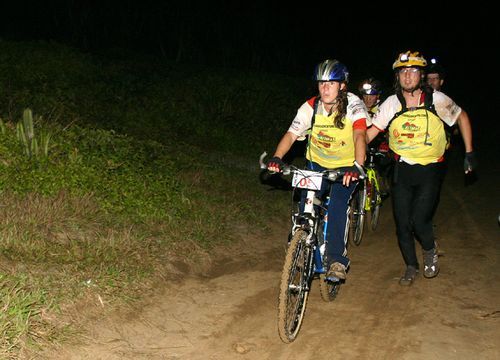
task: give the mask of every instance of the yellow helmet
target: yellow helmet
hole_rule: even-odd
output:
[[[399,55],[393,64],[392,68],[395,70],[402,67],[418,67],[425,68],[427,64],[426,59],[418,52],[407,51]]]

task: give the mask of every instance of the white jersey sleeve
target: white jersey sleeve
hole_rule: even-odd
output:
[[[298,140],[304,140],[307,133],[311,126],[311,122],[313,114],[313,109],[309,103],[305,102],[298,110],[296,115],[291,124],[288,131],[298,136]]]
[[[401,110],[401,105],[396,95],[391,95],[381,104],[379,108],[377,113],[375,113],[372,119],[372,124],[379,129],[382,130],[386,129],[390,121],[397,112]]]
[[[450,126],[454,125],[459,115],[462,110],[453,100],[443,93],[436,90],[433,94],[433,103],[437,114],[443,122]],[[396,113],[400,111],[402,107],[396,95],[392,95],[386,99],[379,108],[379,111],[374,116],[372,120],[373,125],[379,129],[384,130]]]
[[[357,96],[349,92],[347,96],[348,100],[348,104],[347,109],[346,118],[350,120],[354,123],[359,120],[364,119],[366,120],[366,125],[369,126],[371,125],[371,119],[369,115],[366,107],[363,101]]]
[[[311,126],[311,122],[314,110],[313,109],[309,102],[305,102],[298,110],[296,115],[289,128],[288,131],[298,136],[298,140],[304,140],[307,133]],[[347,94],[348,103],[346,113],[346,118],[353,123],[364,118],[367,123],[367,127],[370,123],[370,118],[363,102],[359,97],[351,93]],[[320,100],[318,108],[318,113],[320,114],[327,115]]]
[[[462,110],[452,99],[443,93],[436,90],[433,94],[433,101],[437,115],[440,117],[443,122],[452,127],[455,123]]]

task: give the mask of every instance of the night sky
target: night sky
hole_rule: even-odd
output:
[[[173,61],[203,65],[289,74],[295,76],[310,77],[315,64],[326,58],[335,58],[346,64],[354,80],[372,76],[380,79],[386,87],[391,87],[393,78],[391,66],[397,54],[408,49],[421,51],[426,57],[437,56],[448,72],[444,90],[470,113],[471,117],[482,117],[481,121],[493,121],[486,117],[500,97],[489,72],[489,66],[498,66],[498,39],[500,34],[491,9],[435,5],[436,1],[405,3],[405,7],[385,6],[364,7],[359,2],[340,6],[338,2],[302,2],[297,7],[288,2],[262,1],[144,1],[119,1],[65,0],[37,1],[19,0],[1,5],[0,38],[12,40],[52,40],[78,47],[85,51],[99,53],[115,48],[124,48],[131,52],[152,54]],[[487,94],[476,94],[484,90]]]

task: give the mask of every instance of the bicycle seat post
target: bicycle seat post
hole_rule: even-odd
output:
[[[366,164],[365,162],[365,167],[368,168],[372,167],[374,162],[374,156],[372,148],[369,147],[368,150],[368,154]]]

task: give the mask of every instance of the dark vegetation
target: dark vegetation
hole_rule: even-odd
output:
[[[266,226],[264,219],[280,206],[260,195],[257,158],[263,149],[271,150],[292,119],[297,108],[310,92],[307,81],[269,74],[233,71],[181,65],[116,52],[106,57],[95,57],[55,43],[19,43],[1,41],[0,48],[0,295],[4,309],[0,318],[0,357],[17,358],[21,353],[36,351],[37,346],[62,340],[77,330],[76,319],[82,317],[76,309],[85,306],[88,313],[110,309],[126,301],[138,299],[163,280],[174,262],[183,261],[200,265],[201,254],[239,239],[237,230],[258,231]]]

